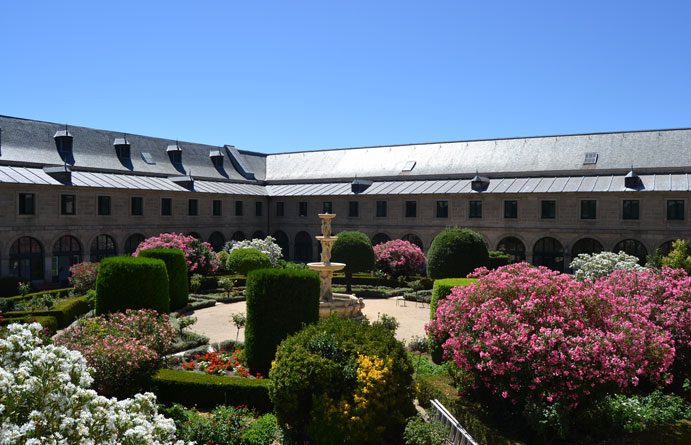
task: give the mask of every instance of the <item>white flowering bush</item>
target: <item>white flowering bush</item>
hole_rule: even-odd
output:
[[[267,255],[271,263],[272,267],[276,267],[279,261],[282,257],[282,249],[276,242],[275,238],[268,236],[263,239],[256,238],[251,240],[235,241],[231,241],[227,242],[224,248],[230,255],[234,250],[242,248],[253,248]]]
[[[645,268],[639,265],[637,257],[629,255],[622,251],[618,253],[608,252],[602,252],[594,254],[579,254],[572,262],[570,266],[574,273],[575,278],[580,281],[587,280],[593,280],[601,277],[610,275],[614,270],[645,270]]]
[[[119,443],[127,445],[183,443],[174,439],[176,431],[174,422],[157,413],[156,398],[152,393],[138,394],[132,398],[121,400],[105,398],[89,388],[93,380],[86,362],[81,353],[59,346],[44,343],[40,336],[42,326],[36,323],[30,325],[12,324],[8,326],[5,338],[0,338],[0,445],[29,444],[41,445],[54,444],[96,444]]]

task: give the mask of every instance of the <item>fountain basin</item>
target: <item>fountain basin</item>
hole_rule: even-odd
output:
[[[327,262],[315,262],[311,263],[307,263],[307,268],[318,271],[337,271],[343,269],[346,265],[345,263]]]
[[[333,298],[329,301],[321,301],[319,311],[320,318],[327,318],[333,315],[341,317],[358,319],[363,317],[362,310],[365,307],[362,298],[358,298],[353,295],[346,294],[334,293]]]

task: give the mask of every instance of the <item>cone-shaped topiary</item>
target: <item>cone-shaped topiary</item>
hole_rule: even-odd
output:
[[[487,246],[481,235],[471,229],[451,228],[446,228],[435,237],[428,252],[427,265],[428,275],[434,279],[443,278],[464,277],[476,268],[488,265],[489,257]]]
[[[174,248],[157,248],[139,251],[139,256],[143,257],[160,259],[165,262],[169,280],[170,309],[175,310],[186,306],[188,302],[189,292],[189,286],[185,254],[182,250]]]
[[[346,293],[352,293],[351,283],[353,272],[367,272],[371,271],[374,265],[374,251],[367,235],[358,231],[345,231],[338,234],[338,238],[333,246],[331,261],[345,263],[346,266],[344,270],[346,278]]]

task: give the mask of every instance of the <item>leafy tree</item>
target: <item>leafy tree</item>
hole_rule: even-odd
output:
[[[334,243],[332,253],[332,261],[345,263],[346,266],[344,270],[346,278],[346,292],[351,294],[352,290],[351,282],[353,272],[370,272],[374,266],[374,251],[367,235],[358,231],[346,231],[338,233],[338,240]]]
[[[662,265],[673,268],[685,269],[686,271],[691,273],[691,252],[688,241],[679,239],[673,242],[672,248],[667,256],[662,258]]]
[[[479,267],[487,266],[489,262],[489,256],[486,244],[481,235],[473,230],[455,227],[442,230],[434,239],[429,249],[427,262],[429,276],[434,279],[443,278],[453,278],[464,277]]]

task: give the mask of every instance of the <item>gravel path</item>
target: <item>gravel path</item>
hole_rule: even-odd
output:
[[[396,335],[399,340],[406,341],[415,336],[424,336],[424,324],[429,321],[429,306],[422,307],[414,302],[408,302],[399,301],[397,306],[395,298],[390,299],[371,299],[365,300],[365,307],[363,311],[369,320],[376,321],[382,313],[395,317],[399,324]],[[209,337],[210,343],[214,343],[235,338],[237,332],[231,320],[231,314],[245,312],[245,302],[229,303],[230,304],[218,303],[213,307],[197,310],[192,314],[198,319],[197,323],[190,327],[191,330]],[[240,330],[239,341],[244,341],[244,330]]]

